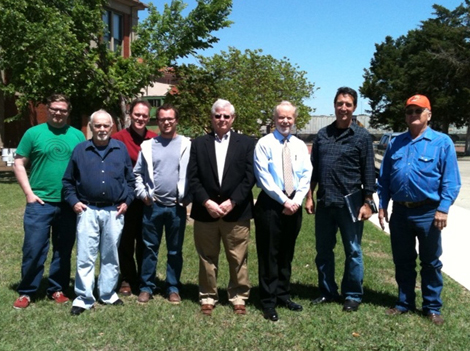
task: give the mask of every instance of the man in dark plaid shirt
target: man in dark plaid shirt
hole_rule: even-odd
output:
[[[339,301],[338,287],[335,281],[335,271],[334,248],[336,244],[336,234],[339,227],[346,255],[344,273],[341,285],[341,293],[345,300],[343,311],[357,311],[363,295],[363,263],[361,245],[363,229],[363,221],[369,219],[376,209],[372,196],[375,191],[375,174],[371,136],[365,129],[352,122],[352,116],[357,106],[357,92],[351,88],[343,87],[338,89],[334,101],[336,121],[318,132],[317,138],[312,148],[311,159],[313,166],[313,171],[311,183],[311,193],[307,195],[306,211],[311,214],[316,214],[315,229],[317,255],[315,261],[317,266],[320,292],[321,296],[312,301],[315,304]],[[344,197],[357,191],[362,192],[363,203],[357,215],[357,221],[353,221]],[[318,183],[317,207],[313,201],[313,194]]]

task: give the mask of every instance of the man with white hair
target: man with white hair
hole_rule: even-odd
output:
[[[276,128],[273,132],[260,139],[256,146],[254,153],[254,171],[258,187],[262,190],[258,197],[255,209],[256,241],[259,271],[259,292],[264,318],[276,322],[279,318],[275,307],[280,306],[296,312],[302,311],[303,307],[291,300],[290,289],[291,268],[294,255],[296,240],[301,228],[302,220],[302,202],[308,191],[313,166],[308,161],[308,150],[306,144],[291,133],[298,114],[297,107],[288,101],[283,101],[273,110],[273,118]]]
[[[249,296],[251,286],[248,277],[247,259],[250,228],[250,220],[253,215],[253,198],[251,190],[254,184],[253,161],[254,140],[247,136],[239,134],[231,130],[235,117],[235,108],[229,101],[220,99],[212,105],[211,118],[213,132],[197,138],[192,142],[188,172],[193,201],[191,215],[194,220],[194,237],[196,249],[199,255],[199,296],[202,314],[210,316],[218,300],[217,281],[218,262],[221,240],[224,245],[229,267],[230,277],[227,293],[235,314],[242,315],[246,314],[245,303]]]
[[[94,306],[95,300],[93,293],[95,282],[94,266],[99,251],[100,255],[100,271],[98,282],[99,301],[104,304],[111,305],[124,305],[115,292],[118,281],[119,272],[118,247],[124,222],[124,214],[134,197],[134,185],[135,181],[130,158],[125,146],[122,142],[109,138],[113,125],[112,117],[104,110],[99,110],[91,115],[89,124],[92,132],[92,139],[79,144],[74,150],[70,161],[63,178],[63,183],[65,194],[65,199],[77,215],[77,268],[75,284],[75,292],[77,296],[73,303],[71,314],[78,315]]]

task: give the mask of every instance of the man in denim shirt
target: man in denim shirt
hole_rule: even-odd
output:
[[[440,297],[443,286],[440,257],[442,253],[441,238],[441,230],[446,227],[449,209],[458,195],[461,183],[454,144],[447,135],[436,132],[428,126],[431,116],[431,106],[427,97],[422,95],[414,95],[407,100],[405,112],[408,131],[398,136],[390,142],[383,160],[378,181],[378,193],[380,198],[379,222],[384,229],[384,220],[388,222],[388,214],[387,209],[389,201],[393,199],[393,212],[390,218],[391,243],[396,272],[395,276],[398,284],[398,301],[394,307],[385,311],[389,315],[398,315],[415,310],[416,258],[416,237],[419,242],[419,256],[421,263],[421,287],[423,300],[422,311],[434,325],[442,325],[444,320],[441,314],[442,301]]]
[[[368,132],[363,128],[353,123],[352,116],[357,106],[357,91],[347,87],[338,88],[334,101],[336,121],[319,131],[317,139],[312,148],[311,159],[314,169],[311,182],[311,193],[307,197],[306,207],[307,213],[316,213],[315,230],[317,255],[315,261],[317,266],[320,292],[321,296],[311,302],[316,304],[339,301],[338,287],[335,281],[335,273],[334,248],[336,244],[336,234],[339,228],[345,252],[345,265],[341,288],[342,295],[345,299],[343,311],[357,311],[363,295],[363,265],[361,243],[364,221],[368,219],[376,209],[372,196],[375,191],[375,173],[373,156],[372,140]],[[344,197],[355,192],[361,192],[357,220],[353,221]],[[318,203],[316,209],[312,197],[318,183],[317,197]]]
[[[73,303],[71,314],[78,315],[94,306],[95,298],[93,294],[95,282],[94,266],[99,252],[100,256],[100,273],[98,279],[99,302],[109,305],[123,305],[115,291],[118,282],[119,272],[118,247],[124,222],[124,214],[134,198],[134,185],[135,181],[130,158],[125,146],[122,142],[109,138],[113,124],[112,118],[105,110],[99,110],[91,115],[89,124],[93,134],[92,139],[79,144],[74,150],[70,161],[63,178],[63,182],[66,200],[77,215],[77,270],[75,284],[75,292],[77,296]]]

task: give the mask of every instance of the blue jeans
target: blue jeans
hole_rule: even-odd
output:
[[[49,274],[49,286],[46,294],[51,295],[57,291],[64,291],[68,288],[70,280],[70,263],[73,246],[75,242],[76,224],[76,215],[68,204],[64,202],[52,203],[54,202],[47,202],[42,205],[37,202],[33,203],[27,203],[24,215],[24,228],[25,234],[23,248],[22,273],[22,278],[17,290],[20,295],[34,295],[38,290],[44,271],[44,264],[46,260],[50,244],[50,238],[52,238],[52,256]]]
[[[402,311],[415,310],[415,287],[417,274],[416,269],[416,260],[418,256],[416,249],[416,237],[419,242],[419,256],[421,263],[421,286],[423,302],[422,307],[424,313],[439,313],[443,303],[440,297],[443,286],[443,280],[441,270],[442,264],[439,258],[442,254],[441,237],[441,232],[433,223],[437,205],[426,205],[421,207],[409,209],[394,202],[390,223],[392,253],[396,272],[396,279],[398,286],[398,300],[395,307]]]
[[[346,207],[326,207],[320,202],[316,208],[315,225],[316,249],[317,255],[315,260],[318,272],[319,286],[322,297],[334,298],[338,297],[338,287],[335,281],[335,267],[334,248],[336,244],[336,234],[339,227],[345,253],[345,263],[343,277],[341,285],[341,291],[344,298],[360,302],[362,301],[363,291],[362,287],[364,271],[361,244],[364,223],[361,221],[353,223],[348,210]]]
[[[116,218],[117,210],[115,206],[100,208],[89,205],[87,209],[78,215],[77,228],[77,268],[75,284],[75,292],[77,296],[73,302],[73,306],[89,309],[94,306],[95,299],[93,292],[95,284],[95,261],[100,253],[100,271],[98,279],[98,287],[99,299],[106,304],[113,304],[118,298],[115,289],[118,283],[119,273],[118,247],[124,222],[124,215],[120,215]]]
[[[167,294],[174,292],[179,292],[180,279],[183,263],[182,249],[186,222],[186,208],[178,205],[172,206],[165,206],[154,202],[151,206],[144,206],[143,227],[142,235],[144,244],[140,291],[152,294],[156,289],[156,270],[158,258],[158,254],[164,227],[168,254],[167,255],[166,286]]]

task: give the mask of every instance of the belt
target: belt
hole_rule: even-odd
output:
[[[397,201],[396,203],[402,206],[409,208],[417,208],[425,205],[432,204],[437,204],[437,202],[430,199],[424,199],[426,200],[415,202],[399,202]]]
[[[101,208],[106,207],[108,207],[117,205],[116,203],[110,202],[96,202],[82,201],[84,204],[93,206]]]

